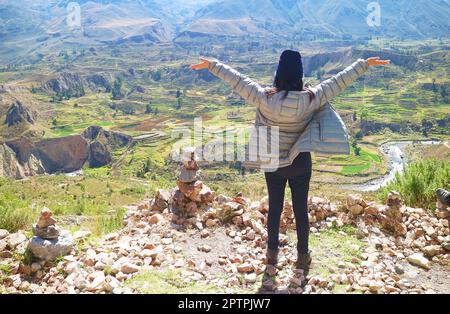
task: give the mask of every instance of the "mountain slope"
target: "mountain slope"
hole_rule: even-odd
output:
[[[68,1],[33,1],[26,0],[20,3],[9,1],[0,1],[0,53],[5,58],[13,58],[22,55],[27,55],[34,51],[44,52],[53,50],[57,47],[66,44],[91,46],[96,43],[130,41],[139,42],[145,41],[152,42],[166,42],[171,40],[173,31],[171,24],[165,21],[171,20],[158,3],[150,0],[140,1],[119,0],[107,1],[78,1],[80,5],[81,28],[71,28],[67,23],[68,12],[67,5]]]
[[[242,21],[246,21],[248,32],[256,34],[267,31],[272,32],[278,36],[307,35],[330,37],[338,37],[351,35],[357,37],[364,37],[372,35],[383,35],[389,37],[414,38],[439,37],[446,37],[450,32],[450,25],[448,17],[450,16],[450,6],[447,0],[426,0],[406,1],[380,0],[381,12],[381,25],[377,27],[370,27],[367,23],[367,17],[370,13],[367,9],[368,2],[364,0],[290,0],[286,1],[276,0],[228,0],[211,4],[199,10],[193,19],[192,23],[186,27],[185,32],[197,32],[201,30],[206,34],[214,32],[214,28],[210,29],[213,24],[222,24],[224,35],[239,36],[239,32],[231,31],[242,25]],[[233,26],[223,27],[226,21]]]

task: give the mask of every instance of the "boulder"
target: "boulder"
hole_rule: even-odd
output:
[[[34,256],[38,258],[46,261],[50,261],[54,260],[60,256],[68,255],[72,249],[74,245],[72,237],[69,233],[63,233],[56,239],[49,240],[34,236],[30,241],[28,246]]]
[[[81,136],[78,135],[53,139],[48,139],[35,143],[35,149],[34,151],[36,155],[42,162],[47,173],[63,172],[67,173],[80,170],[89,158],[89,145],[85,139]]]

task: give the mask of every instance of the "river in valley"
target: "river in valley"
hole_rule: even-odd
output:
[[[431,141],[396,141],[388,142],[380,146],[380,149],[383,154],[386,155],[389,161],[389,169],[388,173],[384,176],[380,178],[372,180],[368,182],[361,184],[353,185],[349,185],[348,188],[352,190],[356,190],[366,192],[376,191],[381,188],[385,186],[389,183],[394,179],[397,172],[402,173],[405,167],[408,163],[406,152],[407,147],[411,145],[438,145],[442,142],[438,141],[429,140]]]

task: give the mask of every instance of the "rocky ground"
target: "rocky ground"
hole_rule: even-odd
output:
[[[219,195],[193,217],[182,219],[169,211],[172,194],[168,191],[160,191],[155,198],[134,206],[130,206],[124,221],[124,228],[97,241],[89,241],[89,232],[77,232],[73,236],[77,244],[70,254],[51,262],[35,260],[27,248],[29,240],[24,232],[12,234],[0,229],[0,292],[5,293],[151,293],[159,292],[178,293],[193,293],[212,292],[235,293],[244,292],[304,294],[317,293],[450,293],[450,244],[448,211],[437,212],[441,218],[424,210],[402,206],[397,194],[392,193],[387,206],[367,203],[357,195],[350,195],[346,204],[334,204],[325,199],[314,197],[309,200],[311,227],[311,243],[317,242],[310,274],[306,276],[293,268],[296,259],[293,215],[291,205],[287,201],[282,219],[281,250],[279,268],[265,268],[265,256],[267,198],[255,203],[241,196],[230,198]],[[329,241],[332,234],[336,241]]]

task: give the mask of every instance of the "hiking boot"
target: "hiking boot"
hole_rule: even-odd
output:
[[[267,253],[266,255],[267,261],[267,265],[271,265],[276,267],[278,262],[278,250],[275,250],[267,249]]]
[[[307,275],[309,271],[310,266],[312,261],[311,255],[311,251],[307,252],[309,253],[303,254],[299,253],[296,265],[296,268],[304,271],[304,274]]]
[[[450,207],[450,192],[444,189],[438,189],[436,192],[438,198],[441,203]]]

